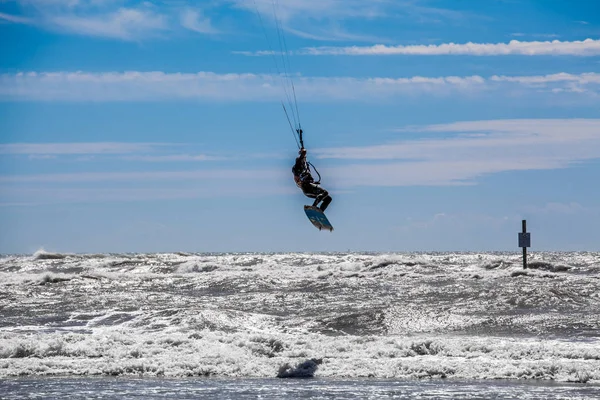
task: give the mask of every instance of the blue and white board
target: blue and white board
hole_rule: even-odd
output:
[[[330,230],[328,231],[333,231],[333,227],[323,212],[319,208],[312,206],[305,205],[304,208],[306,214],[312,224],[320,230],[325,229]]]

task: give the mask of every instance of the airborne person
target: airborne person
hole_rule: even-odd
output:
[[[306,159],[307,150],[303,147],[299,150],[299,154],[292,169],[296,185],[300,188],[307,197],[316,199],[315,200],[312,207],[316,207],[321,201],[322,203],[319,208],[323,213],[333,199],[329,196],[328,191],[319,186],[319,182],[315,182],[310,172],[309,164]],[[300,129],[299,131],[300,135],[302,132]]]

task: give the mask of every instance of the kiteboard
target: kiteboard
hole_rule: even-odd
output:
[[[325,215],[318,207],[305,205],[304,210],[311,223],[320,230],[325,229],[329,230],[330,232],[334,229],[333,227]]]

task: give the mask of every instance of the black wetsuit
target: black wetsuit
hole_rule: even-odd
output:
[[[306,160],[306,156],[301,155],[295,159],[296,161],[292,169],[294,175],[294,179],[298,187],[300,187],[305,195],[310,198],[315,198],[313,205],[315,207],[322,201],[320,208],[324,212],[332,200],[331,196],[329,196],[328,191],[322,188],[316,183],[312,177]]]

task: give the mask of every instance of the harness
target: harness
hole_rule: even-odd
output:
[[[315,182],[310,172],[310,169],[309,164],[305,159],[303,163],[302,164],[301,169],[299,172],[295,167],[294,170],[294,179],[296,184],[300,189],[304,183],[311,183]]]

